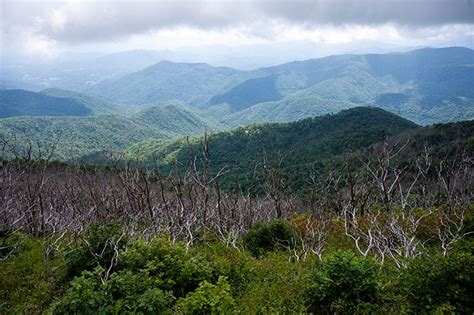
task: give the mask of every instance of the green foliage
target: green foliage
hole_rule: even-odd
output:
[[[171,308],[177,299],[187,296],[183,305],[191,306],[195,304],[195,300],[205,297],[215,299],[211,304],[201,307],[224,307],[228,302],[227,294],[230,298],[230,287],[225,280],[220,280],[214,288],[213,284],[218,278],[218,271],[215,264],[206,260],[199,252],[189,253],[181,246],[172,245],[167,241],[160,239],[155,239],[150,242],[137,241],[130,245],[126,250],[121,252],[118,260],[119,264],[113,270],[108,279],[104,279],[105,269],[100,266],[91,271],[82,271],[81,276],[74,279],[64,299],[55,302],[52,309],[55,313],[81,312],[88,313],[94,310],[99,310],[107,313],[122,312],[160,313]],[[94,230],[88,234],[101,238],[104,232]],[[197,292],[196,295],[187,295],[191,292]],[[87,264],[84,269],[88,268]]]
[[[17,250],[9,257],[4,257],[0,262],[0,313],[4,314],[17,313],[39,313],[48,306],[61,289],[63,279],[65,270],[63,260],[59,257],[50,257],[47,265],[45,264],[44,255],[44,251],[41,240],[30,238],[20,235],[14,235],[15,240],[9,239],[6,244],[4,239],[1,240],[4,247],[8,242],[14,242],[21,241]]]
[[[231,287],[223,276],[219,278],[216,284],[212,284],[204,280],[195,291],[190,293],[184,298],[180,299],[177,303],[175,307],[178,313],[191,314],[229,314],[232,310],[235,303],[231,295]]]
[[[81,276],[73,279],[65,297],[61,300],[58,300],[53,303],[50,310],[53,314],[59,314],[72,313],[79,314],[102,313],[131,312],[150,313],[161,313],[167,309],[173,304],[175,299],[171,292],[164,291],[158,288],[155,281],[145,271],[137,272],[124,271],[113,273],[105,283],[102,279],[104,271],[102,267],[98,267],[93,271],[84,271]]]
[[[274,251],[253,261],[252,266],[255,271],[255,275],[252,280],[241,293],[236,296],[236,308],[240,313],[247,314],[299,314],[306,313],[306,309],[303,293],[307,285],[307,276],[313,264],[311,257],[306,261],[301,261],[297,263],[289,263],[288,253],[281,251]]]
[[[258,222],[253,225],[243,238],[243,242],[245,246],[254,256],[258,257],[266,252],[278,249],[286,249],[292,247],[296,238],[296,230],[287,221],[281,220],[274,220],[268,223]]]
[[[402,293],[406,298],[406,310],[410,313],[442,313],[447,310],[459,314],[472,314],[474,311],[474,302],[472,298],[472,292],[474,292],[474,256],[470,253],[454,253],[446,257],[437,256],[430,258],[425,258],[421,257],[415,260],[411,261],[407,269],[403,271],[399,283]]]
[[[127,242],[127,237],[122,236],[122,228],[119,224],[107,223],[105,224],[94,224],[88,227],[79,243],[72,246],[67,252],[66,259],[69,276],[77,276],[84,270],[92,270],[97,266],[108,267],[114,255],[114,247],[117,246],[118,250],[124,248]]]
[[[227,281],[231,286],[233,296],[236,296],[246,291],[249,284],[254,280],[257,275],[256,269],[254,265],[254,259],[249,252],[240,250],[233,247],[226,247],[221,241],[200,246],[197,250],[204,255],[204,257],[207,261],[211,261],[215,263],[218,273],[225,277]]]
[[[23,242],[14,255],[0,262],[0,312],[5,313],[39,313],[47,309],[52,314],[129,313],[155,314],[159,313],[210,314],[235,313],[252,314],[285,313],[348,314],[361,313],[447,313],[471,314],[474,306],[471,299],[474,260],[471,252],[473,243],[466,239],[460,247],[447,257],[435,255],[419,257],[409,263],[407,269],[397,269],[387,261],[382,267],[370,259],[357,255],[350,251],[343,251],[339,241],[328,241],[330,254],[321,261],[312,254],[296,262],[289,251],[272,250],[256,258],[245,249],[228,248],[222,243],[202,243],[186,249],[182,244],[173,244],[162,238],[155,238],[149,241],[136,240],[120,250],[117,264],[107,273],[105,268],[91,264],[77,265],[75,270],[81,274],[73,279],[66,277],[66,265],[60,256],[51,255],[46,269],[43,253],[43,241],[32,238],[24,238]],[[105,235],[118,233],[119,228],[110,225],[107,229],[91,228],[87,233],[87,238],[97,238],[94,244],[104,243]],[[266,224],[278,226],[275,222]]]
[[[139,271],[145,269],[153,277],[160,281],[160,288],[171,291],[177,297],[181,297],[197,288],[200,283],[205,280],[211,281],[217,279],[217,271],[216,267],[213,263],[208,261],[199,253],[189,253],[181,246],[175,246],[164,240],[158,238],[148,243],[137,241],[119,256],[118,270],[124,270]]]
[[[328,313],[332,313],[336,312],[346,314],[361,313],[365,313],[377,307],[379,302],[380,293],[379,274],[379,267],[376,263],[369,259],[357,256],[353,252],[339,251],[334,254],[323,261],[322,265],[311,274],[307,297],[310,308],[316,312]]]

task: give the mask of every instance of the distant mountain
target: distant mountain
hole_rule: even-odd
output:
[[[301,111],[305,111],[310,115],[319,114],[327,110],[327,105],[320,109],[321,104],[337,102],[347,108],[356,105],[370,105],[383,108],[420,123],[425,124],[443,121],[454,121],[474,118],[474,51],[466,48],[454,48],[440,49],[422,49],[406,53],[389,54],[349,55],[335,56],[305,61],[295,62],[269,68],[259,69],[259,72],[267,72],[268,76],[256,79],[260,82],[266,82],[266,91],[271,91],[273,96],[287,104],[294,104],[294,111],[299,111],[298,102],[304,104]],[[253,119],[258,116],[261,121],[274,121],[273,116],[279,116],[283,121],[292,120],[294,116],[281,114],[278,108],[272,108],[271,104],[261,105],[259,99],[255,97],[254,86],[245,81],[225,92],[210,99],[210,106],[216,103],[229,103],[233,109],[247,109],[257,107],[238,116]],[[307,101],[312,98],[316,100],[310,110]],[[335,112],[342,107],[337,107],[331,112]],[[225,117],[228,122],[233,117]],[[268,114],[262,112],[267,110]]]
[[[99,151],[117,151],[122,150],[136,143],[149,138],[166,139],[168,140],[182,136],[200,134],[207,130],[217,130],[218,125],[210,120],[205,119],[180,105],[168,105],[160,108],[151,108],[130,117],[115,115],[105,115],[85,117],[15,117],[0,119],[0,139],[15,140],[10,142],[20,151],[25,149],[29,143],[35,146],[39,144],[45,149],[49,149],[56,145],[54,158],[64,160],[73,159]]]
[[[116,103],[100,98],[95,98],[82,93],[72,91],[57,89],[49,88],[41,91],[40,93],[46,95],[55,97],[72,99],[78,102],[83,104],[92,110],[92,114],[96,115],[107,114],[119,114],[130,113],[134,111],[135,107]]]
[[[342,110],[360,106],[359,104],[335,100],[329,100],[320,98],[316,96],[304,96],[297,92],[296,95],[279,101],[269,102],[263,102],[237,112],[227,111],[225,116],[220,116],[220,119],[225,125],[233,127],[265,122],[269,123],[297,121],[309,117],[320,116],[328,114],[336,113]],[[219,112],[219,108],[212,107],[206,111],[212,117],[219,118],[218,114],[214,116],[214,111]]]
[[[0,90],[0,118],[16,116],[87,116],[92,114],[92,109],[87,106],[83,103],[71,98],[50,96],[43,94],[22,90]]]
[[[143,105],[152,105],[159,102],[177,100],[185,102],[191,105],[205,104],[211,96],[216,94],[232,86],[248,77],[245,72],[225,67],[213,67],[209,65],[201,63],[186,64],[184,63],[175,63],[168,61],[162,61],[155,65],[146,68],[140,71],[125,76],[118,79],[105,81],[91,87],[87,92],[93,95],[97,95],[114,101],[138,104]]]
[[[468,48],[453,47],[436,49],[426,48],[403,53],[352,55],[343,55],[293,62],[271,67],[261,68],[251,71],[243,71],[222,67],[215,67],[205,64],[192,64],[161,62],[145,69],[116,79],[105,81],[90,88],[88,92],[114,101],[151,106],[160,101],[179,100],[212,114],[212,107],[217,109],[220,121],[234,126],[240,123],[286,121],[337,111],[344,108],[369,105],[383,108],[421,124],[468,119],[474,118],[474,51]],[[223,116],[223,104],[226,104],[227,114]]]

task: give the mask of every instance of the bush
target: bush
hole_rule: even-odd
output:
[[[118,249],[123,249],[127,242],[127,237],[122,237],[122,225],[109,223],[107,224],[94,224],[88,227],[79,243],[73,246],[66,257],[66,260],[68,268],[68,275],[71,277],[80,275],[82,271],[86,270],[91,271],[97,266],[108,267],[114,254],[114,242],[117,242]]]
[[[119,263],[116,270],[129,270],[133,272],[139,272],[146,269],[150,276],[160,281],[160,288],[171,291],[177,297],[184,297],[187,293],[196,289],[202,281],[216,281],[219,277],[216,265],[213,262],[206,260],[204,256],[197,252],[190,253],[185,251],[184,247],[179,245],[174,245],[167,241],[162,239],[156,238],[150,242],[138,241],[134,243],[125,251],[119,257]]]
[[[236,309],[242,314],[299,314],[306,313],[304,295],[302,294],[307,286],[307,276],[313,265],[311,259],[294,263],[288,262],[288,252],[275,251],[268,254],[261,258],[252,261],[253,268],[255,271],[255,275],[245,289],[238,294],[235,298],[236,302]]]
[[[296,229],[286,221],[278,219],[270,222],[258,222],[253,225],[248,232],[244,235],[243,240],[245,246],[254,256],[258,257],[266,252],[281,248],[285,248],[292,247],[293,243],[292,241],[296,238]]]
[[[399,285],[407,303],[405,307],[408,312],[418,313],[441,312],[448,310],[461,314],[474,314],[474,301],[472,298],[472,292],[474,292],[474,256],[469,253],[453,253],[445,258],[440,256],[431,258],[421,257],[411,262],[407,269],[402,274]]]
[[[44,256],[44,252],[41,240],[20,235],[12,235],[15,239],[9,241],[16,242],[20,237],[22,241],[13,255],[4,260],[0,260],[0,314],[35,314],[39,313],[50,304],[54,296],[60,292],[65,276],[65,270],[64,261],[59,257],[49,257],[48,266],[45,265]]]
[[[227,314],[231,312],[234,305],[234,300],[231,295],[231,288],[224,277],[219,277],[218,281],[215,285],[206,281],[202,282],[196,290],[180,300],[176,305],[176,310],[178,313],[193,314]]]
[[[254,258],[246,251],[242,251],[233,247],[228,247],[220,241],[212,244],[203,245],[193,249],[202,254],[207,261],[211,261],[216,265],[219,275],[225,276],[232,289],[232,295],[235,296],[246,290],[248,284],[252,282],[255,278],[257,276],[254,264]]]
[[[345,251],[339,251],[334,254],[323,261],[322,265],[310,275],[309,287],[307,291],[307,296],[309,308],[316,313],[333,313],[335,312],[348,314],[359,313],[364,313],[375,308],[379,302],[380,289],[379,288],[379,270],[378,266],[374,261],[358,256],[351,252]]]
[[[103,278],[104,270],[100,265],[92,271],[83,271],[80,277],[74,278],[66,295],[61,301],[56,301],[52,306],[51,311],[58,314],[67,313],[86,314],[99,312],[106,313],[162,313],[171,309],[177,299],[193,292],[204,283],[213,283],[217,280],[218,276],[213,264],[205,260],[203,255],[187,253],[182,246],[172,244],[162,239],[155,239],[151,242],[137,241],[131,244],[128,249],[119,254],[118,264],[105,282]]]

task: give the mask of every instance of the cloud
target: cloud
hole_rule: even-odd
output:
[[[147,31],[164,29],[180,26],[188,26],[206,30],[235,27],[243,24],[248,25],[278,21],[289,24],[310,27],[321,25],[377,25],[390,23],[402,26],[418,27],[437,26],[449,24],[474,24],[474,6],[472,0],[324,0],[231,1],[179,1],[94,1],[78,2],[74,1],[62,2],[14,2],[10,0],[4,0],[4,14],[8,23],[14,24],[23,23],[34,27],[36,32],[55,40],[73,42],[112,39]]]
[[[290,39],[294,37],[329,42],[343,42],[349,40],[379,38],[384,36],[384,29],[387,37],[395,39],[406,35],[410,36],[437,33],[440,29],[446,32],[437,36],[449,36],[453,34],[452,27],[456,28],[456,34],[471,33],[474,22],[474,0],[274,0],[240,0],[236,1],[220,0],[179,0],[171,1],[123,0],[79,1],[1,0],[1,42],[9,43],[10,49],[38,50],[44,53],[49,49],[58,52],[62,46],[125,41],[131,41],[135,38],[146,38],[147,34],[152,34],[155,39],[160,38],[155,34],[164,34],[168,42],[172,42],[173,32],[176,36],[183,35],[183,30],[188,30],[183,39],[197,34],[207,41],[214,38],[220,42],[231,43],[235,41],[251,42],[256,38],[267,40]],[[225,41],[225,34],[233,34]],[[23,47],[29,43],[35,43],[30,47]]]

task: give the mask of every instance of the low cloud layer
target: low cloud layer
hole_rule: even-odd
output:
[[[474,0],[317,0],[309,1],[287,0],[221,1],[217,0],[209,1],[71,1],[59,2],[1,0],[1,27],[3,47],[9,42],[12,47],[34,50],[54,50],[69,45],[112,42],[164,31],[187,28],[191,30],[223,33],[238,30],[244,37],[270,40],[277,39],[280,33],[298,30],[310,32],[327,29],[340,29],[346,31],[348,27],[374,29],[388,25],[406,34],[423,34],[427,32],[437,32],[462,27],[464,33],[472,32],[474,21]]]

